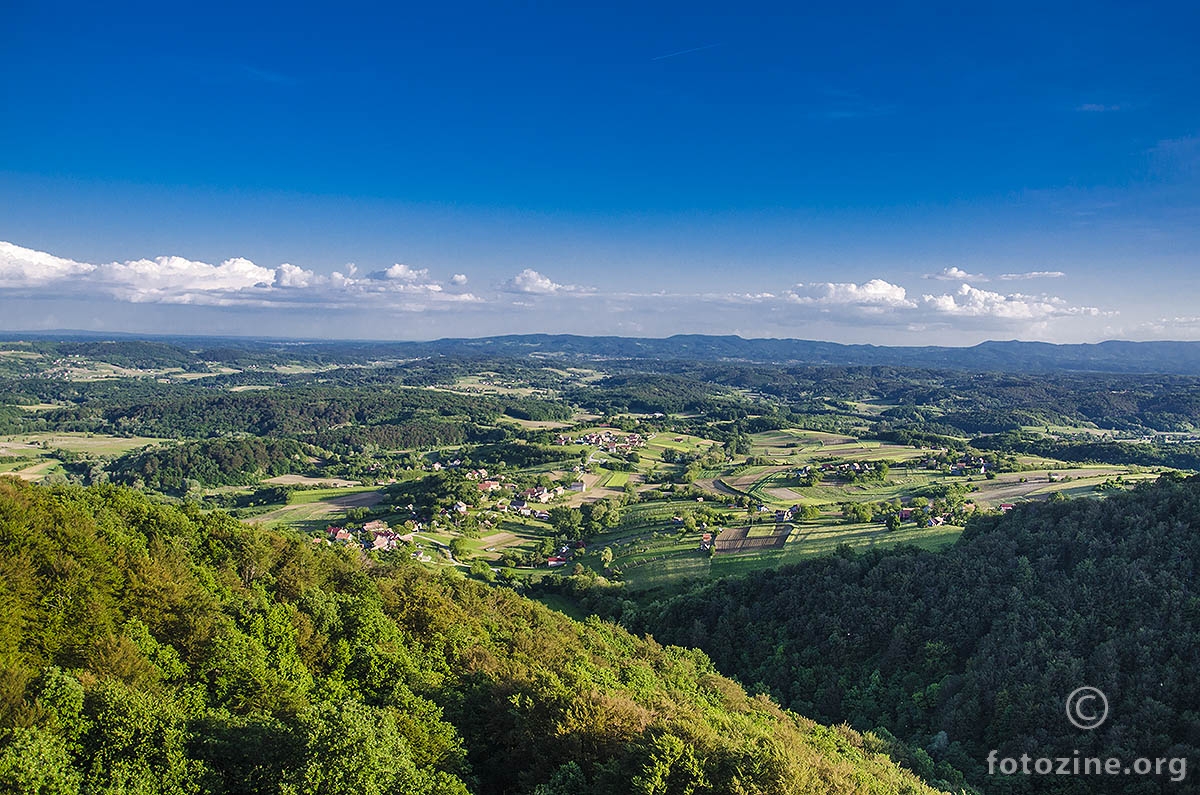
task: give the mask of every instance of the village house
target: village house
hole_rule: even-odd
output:
[[[393,550],[396,546],[398,538],[397,534],[390,530],[376,533],[372,540],[371,548],[376,551]]]
[[[344,528],[340,527],[330,526],[327,530],[330,540],[339,543],[351,543],[354,539],[353,534]]]
[[[551,500],[553,493],[545,487],[538,486],[527,489],[522,492],[522,497],[527,501],[536,501],[544,504]]]

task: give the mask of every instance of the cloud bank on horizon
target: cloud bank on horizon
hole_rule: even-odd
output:
[[[315,309],[348,317],[372,316],[371,324],[303,325],[303,336],[400,338],[485,335],[504,331],[619,334],[737,333],[749,336],[796,336],[810,330],[827,338],[880,343],[946,341],[969,343],[994,335],[1055,341],[1119,336],[1195,338],[1200,331],[1192,318],[1151,318],[1123,328],[1110,325],[1118,310],[1075,303],[1057,295],[994,291],[969,284],[991,279],[953,266],[924,278],[959,283],[952,289],[914,292],[882,277],[858,282],[801,282],[789,286],[771,285],[757,292],[715,293],[610,291],[559,282],[529,267],[498,283],[467,290],[468,274],[455,273],[441,280],[425,269],[400,263],[363,273],[353,263],[325,275],[288,262],[269,268],[237,256],[215,264],[170,255],[108,263],[82,262],[0,241],[0,305],[86,301],[97,310],[85,323],[95,330],[168,332],[182,329],[143,324],[122,328],[120,307],[163,306],[196,310],[199,330],[215,316],[223,319],[220,327],[246,333],[298,333],[283,318]],[[996,281],[1064,279],[1062,271],[997,274]],[[36,330],[27,313],[5,312],[9,330]],[[76,328],[51,311],[41,328]],[[188,321],[177,310],[172,323]]]

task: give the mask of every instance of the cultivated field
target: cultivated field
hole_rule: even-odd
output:
[[[345,488],[361,486],[362,482],[335,478],[322,478],[291,474],[278,476],[263,480],[262,483],[273,485],[291,485],[320,486],[328,488]]]
[[[730,554],[765,551],[772,549],[782,549],[793,529],[791,524],[776,525],[770,532],[762,532],[750,527],[728,528],[719,533],[713,543],[717,554]]]
[[[300,530],[315,531],[323,529],[326,524],[342,516],[352,508],[371,508],[383,501],[384,493],[377,489],[342,489],[302,491],[294,492],[288,504],[247,519],[249,522],[261,524],[284,524]]]

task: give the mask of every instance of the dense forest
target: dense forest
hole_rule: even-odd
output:
[[[801,713],[899,738],[913,749],[903,761],[922,775],[950,778],[954,767],[988,793],[1090,793],[1105,789],[1095,779],[986,775],[985,758],[991,748],[1005,755],[1069,756],[1074,752],[1200,759],[1200,684],[1192,674],[1200,665],[1200,592],[1195,581],[1200,560],[1200,478],[1168,477],[1102,500],[1069,500],[1020,506],[1009,514],[976,517],[955,546],[939,554],[912,549],[859,555],[849,552],[744,578],[730,578],[644,604],[595,595],[589,605],[617,617],[633,631],[705,650],[721,670]],[[1077,732],[1064,718],[1063,699],[1082,684],[1098,687],[1108,695],[1112,718],[1094,733]],[[1196,792],[1196,784],[1150,779],[1120,781],[1121,793]]]
[[[0,791],[31,793],[280,793],[295,794],[524,793],[548,795],[587,793],[919,793],[932,791],[883,756],[884,739],[802,719],[722,678],[703,654],[642,639],[594,618],[580,624],[507,590],[469,581],[451,571],[436,575],[404,559],[376,560],[303,538],[244,526],[223,513],[156,504],[139,492],[114,486],[47,488],[0,477]]]
[[[309,466],[309,450],[299,443],[292,440],[246,438],[201,440],[131,453],[117,459],[110,468],[113,481],[166,492],[188,492],[190,480],[199,486],[245,485],[257,482],[260,478],[305,471]]]
[[[272,390],[231,392],[205,385],[171,384],[129,380],[87,383],[39,379],[0,383],[0,398],[21,402],[64,402],[68,405],[34,414],[0,414],[0,421],[9,420],[0,430],[7,433],[32,432],[46,429],[173,438],[210,437],[237,434],[291,438],[321,444],[326,447],[376,445],[388,447],[424,447],[462,443],[478,425],[489,425],[504,417],[535,417],[539,419],[561,419],[571,415],[567,406],[529,398],[455,394],[450,392],[394,385],[350,386],[308,383],[307,378]]]

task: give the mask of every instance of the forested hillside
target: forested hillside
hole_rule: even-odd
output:
[[[882,741],[844,728],[831,729],[784,712],[765,698],[753,698],[718,674],[704,654],[643,640],[595,619],[580,624],[506,590],[467,581],[452,571],[435,575],[407,560],[367,561],[359,553],[242,525],[224,514],[158,505],[138,492],[113,486],[44,488],[0,477],[0,791],[48,793],[563,793],[918,793],[932,791],[881,755]]]
[[[882,727],[917,749],[905,763],[924,774],[949,775],[947,765],[963,771],[986,792],[1160,792],[1196,792],[1195,783],[1167,784],[1166,779],[1122,780],[1115,790],[1087,777],[987,777],[985,759],[990,748],[1004,756],[1089,754],[1200,759],[1200,685],[1193,674],[1200,666],[1200,478],[1168,477],[1103,500],[1070,500],[1020,506],[1010,514],[983,516],[971,522],[957,545],[939,554],[915,550],[857,555],[851,552],[749,577],[725,579],[673,598],[639,606],[625,601],[621,622],[635,631],[652,632],[659,641],[697,646],[709,653],[719,669],[797,711],[827,722],[846,721],[860,730]],[[1095,685],[1108,695],[1112,717],[1096,732],[1078,732],[1064,717],[1064,699],[1075,687]]]
[[[308,456],[304,446],[292,440],[250,438],[203,440],[127,454],[112,464],[112,477],[119,482],[166,492],[187,492],[187,480],[193,480],[204,486],[214,486],[253,483],[259,477],[302,471],[308,466]]]

